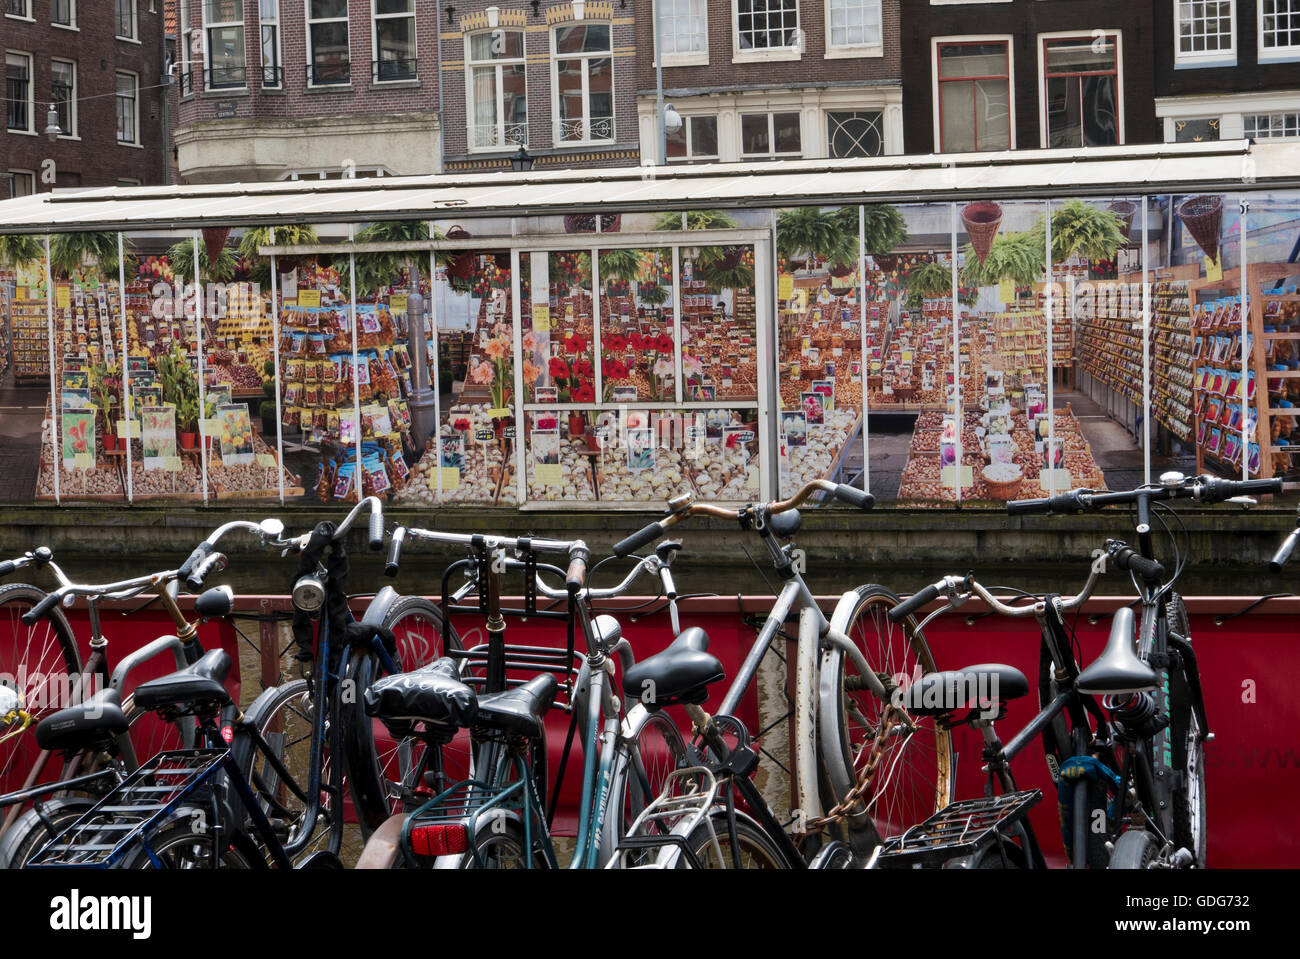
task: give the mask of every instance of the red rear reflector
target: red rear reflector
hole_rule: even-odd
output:
[[[434,824],[416,826],[412,828],[410,835],[413,854],[434,857],[453,854],[460,854],[469,850],[468,832],[464,824],[460,823]]]

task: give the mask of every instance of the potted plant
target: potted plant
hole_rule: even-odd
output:
[[[1054,262],[1063,262],[1075,256],[1090,260],[1111,260],[1125,241],[1125,218],[1118,212],[1103,209],[1076,199],[1068,201],[1052,214],[1052,256]],[[1128,214],[1130,221],[1133,213]]]
[[[178,342],[169,353],[157,356],[156,365],[162,385],[163,401],[175,406],[177,423],[183,450],[193,450],[196,446],[199,416],[199,398],[197,377],[186,354]]]
[[[858,249],[856,223],[856,206],[854,209],[854,226],[851,235],[847,228],[847,218],[838,211],[825,211],[818,207],[802,207],[781,212],[777,220],[777,253],[787,258],[793,267],[804,261],[811,270],[819,263],[856,262]]]
[[[113,415],[113,410],[119,403],[119,397],[122,385],[118,365],[110,366],[101,361],[92,366],[89,377],[89,383],[94,405],[99,412],[103,425],[104,448],[106,452],[117,449],[116,421]]]
[[[314,244],[319,242],[317,232],[310,226],[288,224],[275,227],[249,228],[241,237],[238,247],[238,256],[252,264],[248,274],[250,280],[266,286],[270,283],[270,260],[259,255],[257,251],[259,246],[272,245],[282,246]],[[300,265],[301,258],[281,256],[277,261],[277,267],[283,271],[292,271]]]
[[[228,281],[234,276],[238,261],[238,256],[234,250],[226,246],[220,247],[217,259],[212,261],[205,245],[201,242],[198,246],[199,252],[199,265],[203,280],[223,282]],[[167,258],[172,268],[174,276],[182,283],[193,283],[195,278],[194,263],[194,244],[192,240],[187,239],[174,244],[167,252]]]
[[[118,234],[110,231],[87,232],[58,234],[51,238],[50,259],[52,272],[62,276],[68,276],[85,266],[98,279],[117,278],[119,268],[118,247]],[[127,276],[134,276],[138,267],[130,252],[131,244],[124,240],[123,251],[125,255]]]
[[[40,261],[44,255],[43,245],[35,236],[29,235],[0,235],[0,267],[18,270]]]
[[[965,248],[965,263],[961,277],[963,282],[973,286],[995,286],[1004,278],[1011,279],[1019,286],[1030,286],[1044,276],[1046,265],[1045,237],[1041,228],[999,234],[992,242],[986,257],[980,261],[974,245],[969,243]]]

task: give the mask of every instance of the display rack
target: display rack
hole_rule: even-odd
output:
[[[1079,298],[1075,306],[1078,319],[1078,357],[1082,370],[1114,392],[1135,404],[1143,404],[1143,338],[1142,334],[1140,274],[1128,274],[1113,281],[1095,281],[1092,299]]]
[[[1194,375],[1195,363],[1192,324],[1188,298],[1188,281],[1196,278],[1199,268],[1198,264],[1160,269],[1155,272],[1155,282],[1151,297],[1153,333],[1152,373],[1153,377],[1152,417],[1179,440],[1190,445],[1194,440]]]

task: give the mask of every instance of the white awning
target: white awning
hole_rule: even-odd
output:
[[[380,220],[539,216],[606,211],[626,213],[707,208],[778,208],[807,205],[1134,196],[1167,193],[1231,193],[1300,189],[1300,143],[1255,143],[1240,141],[950,155],[903,156],[850,160],[818,160],[585,170],[560,170],[348,180],[112,188],[46,193],[0,202],[0,233],[37,233],[94,230],[167,230],[300,223],[364,223]]]

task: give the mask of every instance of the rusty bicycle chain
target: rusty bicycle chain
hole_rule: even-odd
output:
[[[873,783],[874,775],[883,755],[887,740],[891,737],[894,726],[894,720],[898,711],[892,703],[887,703],[880,717],[880,722],[866,762],[858,774],[856,783],[839,803],[827,812],[824,816],[808,820],[806,827],[808,832],[816,831],[827,825],[839,822],[846,818],[859,802],[862,795]]]

